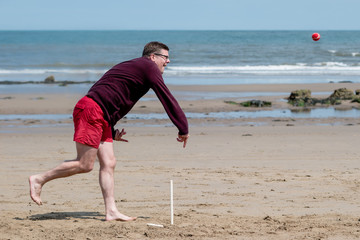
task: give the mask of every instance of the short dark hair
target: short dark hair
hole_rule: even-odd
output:
[[[143,56],[149,56],[154,53],[159,53],[161,49],[169,51],[169,47],[161,42],[153,41],[154,42],[150,42],[145,45],[144,48],[142,55]]]

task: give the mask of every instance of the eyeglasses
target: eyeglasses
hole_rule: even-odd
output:
[[[165,61],[169,60],[169,56],[157,53],[154,53],[154,55],[160,56],[165,58]]]

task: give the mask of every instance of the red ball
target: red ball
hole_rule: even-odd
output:
[[[314,33],[312,34],[312,38],[315,42],[316,41],[320,40],[320,34],[318,33]]]

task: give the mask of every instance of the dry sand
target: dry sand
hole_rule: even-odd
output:
[[[128,143],[114,143],[114,150],[118,161],[115,176],[117,206],[126,215],[139,217],[134,223],[104,222],[104,206],[98,182],[98,163],[92,172],[50,182],[44,186],[42,194],[43,205],[39,207],[29,198],[28,176],[51,168],[65,160],[75,158],[71,120],[67,122],[15,121],[10,128],[8,121],[0,121],[0,208],[1,212],[0,227],[0,239],[271,239],[360,239],[360,154],[358,145],[360,120],[355,118],[319,119],[275,119],[269,118],[253,119],[221,120],[220,119],[190,119],[190,138],[187,148],[183,149],[175,140],[177,131],[175,127],[156,127],[152,124],[170,125],[168,120],[151,120],[121,121],[117,127],[126,127]],[[0,114],[71,113],[74,104],[80,96],[72,95],[22,94],[0,94]],[[204,91],[208,92],[225,91],[289,92],[298,89],[310,89],[315,92],[329,92],[344,86],[340,84],[316,84],[310,85],[256,85],[226,86],[174,86],[171,90]],[[224,104],[224,98],[211,100],[179,101],[187,112],[233,111],[240,107]],[[134,112],[161,112],[163,108],[155,101],[141,102],[134,108]],[[170,182],[171,178],[174,182],[174,225],[170,225]],[[275,101],[285,96],[263,98],[276,102],[272,108],[287,108],[285,101]],[[347,88],[355,90],[360,88],[357,84],[346,84]],[[147,223],[162,224],[163,228],[147,226]]]

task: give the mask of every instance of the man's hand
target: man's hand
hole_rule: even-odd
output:
[[[183,142],[183,148],[185,148],[187,143],[187,141],[190,135],[188,134],[184,135],[178,135],[177,141],[179,142]]]
[[[127,133],[123,130],[125,129],[122,129],[121,133],[117,128],[115,132],[115,136],[114,140],[119,141],[128,142],[128,140],[122,138],[122,136],[126,134]]]

